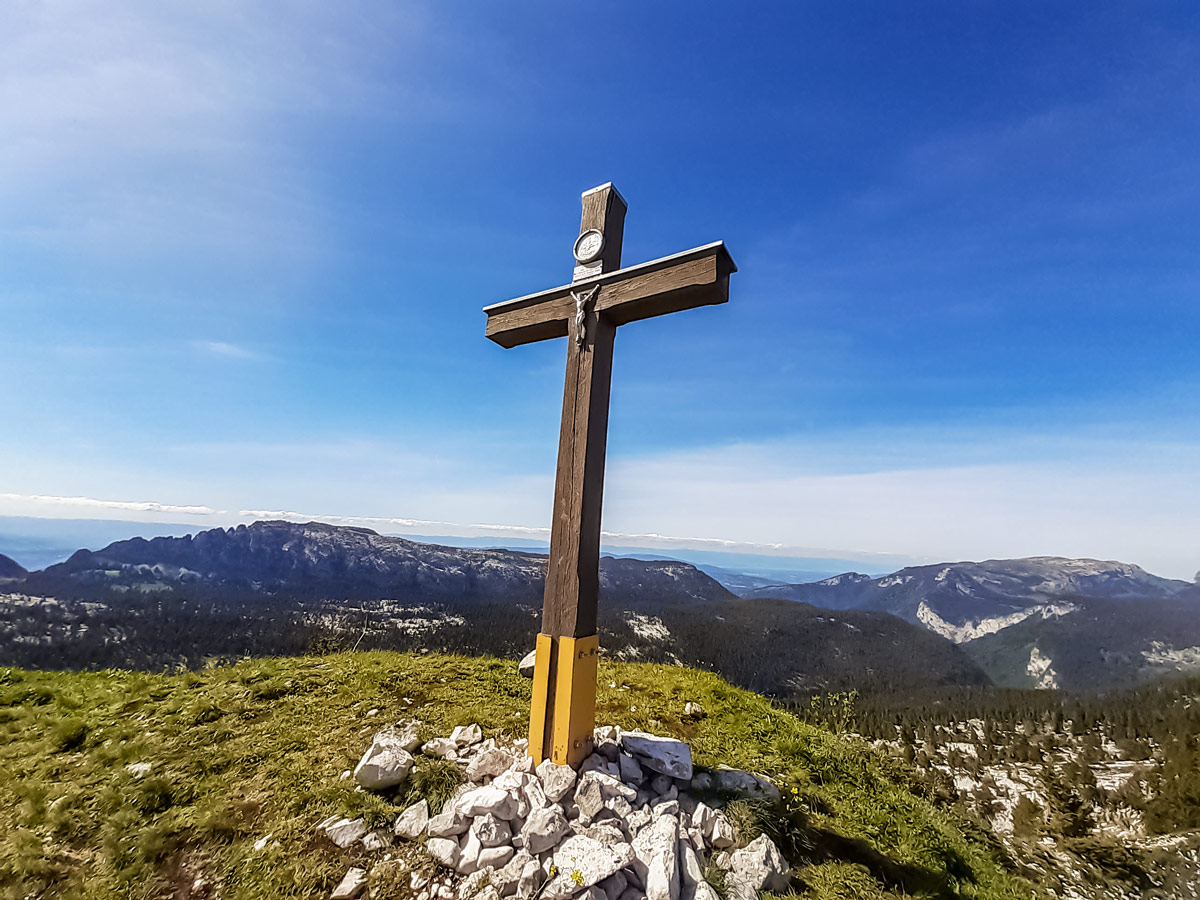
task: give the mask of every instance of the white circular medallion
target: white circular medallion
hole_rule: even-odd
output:
[[[604,236],[599,230],[589,229],[580,234],[574,245],[573,254],[579,264],[587,264],[597,259],[604,249]]]

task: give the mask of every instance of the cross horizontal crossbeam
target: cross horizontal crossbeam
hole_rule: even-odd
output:
[[[489,306],[483,310],[487,314],[486,337],[506,348],[567,335],[577,307],[571,293],[599,287],[593,309],[615,325],[702,306],[727,302],[729,274],[738,271],[723,242],[719,241],[676,254]]]

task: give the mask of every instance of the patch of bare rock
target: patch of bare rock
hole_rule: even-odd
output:
[[[763,776],[732,769],[694,770],[689,746],[677,740],[613,727],[596,729],[596,750],[577,771],[545,761],[535,767],[527,752],[527,741],[484,740],[479,725],[459,726],[447,737],[418,742],[417,723],[404,723],[378,733],[353,774],[363,789],[387,791],[404,784],[418,752],[457,762],[466,779],[439,811],[431,810],[424,799],[403,810],[389,831],[369,831],[363,821],[331,817],[316,827],[341,848],[360,843],[365,849],[383,854],[377,866],[389,866],[393,882],[398,867],[405,872],[403,893],[380,893],[378,897],[404,896],[422,900],[501,900],[505,898],[559,900],[717,900],[718,894],[705,878],[711,863],[721,872],[728,900],[753,900],[760,891],[786,891],[790,882],[790,868],[776,845],[764,834],[739,847],[734,826],[721,809],[728,799],[742,796],[779,797],[776,786]],[[332,900],[350,900],[366,896],[375,870],[351,868],[331,895]],[[418,865],[421,845],[436,866]]]

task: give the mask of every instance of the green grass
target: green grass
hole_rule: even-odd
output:
[[[371,861],[362,850],[339,850],[314,834],[314,824],[330,815],[365,816],[370,825],[387,826],[400,808],[339,778],[358,759],[376,729],[405,716],[423,720],[428,737],[475,720],[494,736],[524,734],[530,688],[511,661],[377,652],[318,657],[258,660],[171,676],[122,671],[71,673],[0,670],[0,891],[5,898],[145,898],[181,895],[200,877],[226,898],[325,897],[351,864]],[[803,869],[799,894],[816,898],[886,898],[916,895],[1028,899],[1032,887],[1002,869],[985,840],[966,836],[963,823],[919,798],[895,765],[859,746],[802,723],[756,695],[732,687],[712,674],[676,667],[601,663],[597,721],[676,735],[691,743],[697,763],[755,769],[777,775],[787,798],[778,808],[746,807],[737,814],[745,829],[768,831]],[[435,808],[456,784],[456,772],[444,762],[421,759],[403,803],[424,794]],[[708,714],[700,719],[683,715],[686,701],[699,700]],[[125,768],[132,763],[152,764],[141,777]],[[263,850],[253,850],[256,839],[272,835]]]

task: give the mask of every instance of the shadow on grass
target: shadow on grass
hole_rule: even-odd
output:
[[[805,854],[810,862],[842,861],[860,865],[867,869],[875,879],[888,888],[910,894],[953,900],[962,896],[955,886],[959,880],[975,881],[966,860],[952,850],[945,852],[945,871],[941,872],[909,863],[898,863],[878,851],[864,840],[846,837],[826,829],[809,827],[804,830],[803,842]]]

